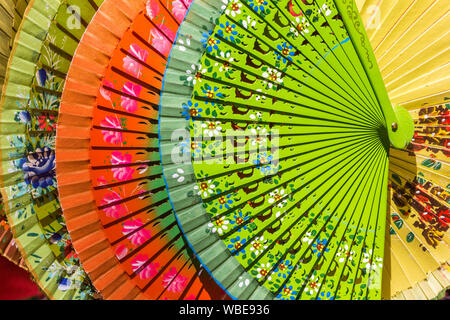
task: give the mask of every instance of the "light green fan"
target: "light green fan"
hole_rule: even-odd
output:
[[[173,208],[191,246],[214,277],[233,297],[240,299],[380,299],[386,224],[389,147],[404,148],[414,135],[412,118],[404,108],[391,104],[354,0],[232,0],[227,2],[196,0],[182,25],[166,71],[160,109],[160,138],[163,169]]]

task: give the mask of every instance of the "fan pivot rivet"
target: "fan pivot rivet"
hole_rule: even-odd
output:
[[[398,129],[398,124],[394,122],[393,124],[392,122],[392,128],[393,132],[396,132]]]

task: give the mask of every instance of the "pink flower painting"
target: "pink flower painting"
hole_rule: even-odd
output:
[[[117,218],[115,219],[122,217],[126,212],[126,210],[122,205],[118,204],[114,204],[116,205],[109,206],[103,209],[106,215],[107,216],[113,218]],[[122,199],[118,193],[114,192],[106,194],[105,194],[101,202],[102,206],[111,204],[112,203],[119,201]]]
[[[178,22],[182,22],[186,14],[187,10],[187,9],[190,5],[192,1],[193,0],[176,0],[172,1],[172,8],[173,14]]]
[[[141,279],[148,279],[152,278],[156,275],[158,274],[159,263],[149,263],[140,271],[137,273]],[[137,272],[149,259],[147,255],[138,254],[131,262],[133,272]]]
[[[146,6],[147,15],[151,18],[149,19],[153,19],[158,15],[159,9],[159,5],[157,1],[152,0],[148,0]]]
[[[123,154],[119,151],[114,151],[111,155],[111,164],[118,167],[113,167],[111,170],[113,173],[114,178],[118,180],[123,181],[132,179],[132,176],[135,170],[134,168],[123,166],[124,165],[131,163],[132,157],[130,154]]]
[[[138,98],[142,89],[142,86],[135,84],[131,82],[126,82],[122,88],[122,92],[129,96],[121,96],[121,106],[127,111],[133,113],[137,111],[138,105],[137,100],[133,98]]]
[[[163,286],[169,291],[176,293],[181,291],[186,287],[188,280],[188,278],[183,276],[180,274],[177,275],[177,269],[173,266],[165,275],[164,273],[163,282]]]
[[[111,101],[111,96],[112,92],[104,87],[108,87],[114,89],[114,87],[113,83],[107,80],[104,80],[102,84],[102,85],[99,90],[103,98],[108,101]]]
[[[151,238],[151,234],[149,230],[140,227],[144,226],[143,225],[143,222],[139,219],[133,219],[135,220],[131,220],[127,221],[123,224],[122,233],[127,236],[127,239],[131,241],[132,244],[138,246],[142,244],[146,241]]]
[[[138,78],[142,75],[142,64],[138,62],[140,61],[145,62],[147,58],[149,52],[145,50],[140,48],[137,44],[131,44],[128,52],[129,52],[131,56],[128,55],[123,58],[123,68],[129,73]]]
[[[121,131],[116,131],[102,130],[103,138],[105,142],[113,144],[121,144],[123,140],[123,136]],[[122,129],[120,122],[118,118],[113,116],[106,116],[105,119],[100,122],[100,125],[103,127],[117,129]]]
[[[128,248],[124,245],[119,245],[116,249],[116,257],[120,260],[126,256],[128,252]]]
[[[150,32],[151,38],[151,42],[154,48],[159,51],[162,55],[168,56],[169,53],[172,46],[172,44],[175,38],[175,33],[166,26],[162,24],[160,25],[159,26],[159,31],[157,28],[153,28]]]

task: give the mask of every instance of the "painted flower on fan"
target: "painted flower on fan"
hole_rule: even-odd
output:
[[[188,142],[190,146],[191,152],[192,157],[195,159],[198,157],[201,157],[202,154],[201,143],[194,141],[190,142]],[[179,145],[181,147],[183,143]]]
[[[265,144],[267,140],[267,130],[268,129],[257,126],[259,127],[253,128],[250,130],[252,135],[250,139],[252,147],[253,146],[260,146]]]
[[[269,275],[271,268],[270,263],[266,263],[264,264],[260,264],[260,266],[256,269],[257,273],[257,279],[264,279],[264,278],[269,281],[271,280],[271,275]]]
[[[256,12],[260,11],[261,12],[265,11],[265,7],[264,6],[268,4],[268,2],[264,0],[248,0],[249,6]]]
[[[188,278],[183,276],[179,273],[175,267],[171,267],[168,272],[164,274],[162,282],[163,282],[163,286],[168,290],[166,291],[175,292],[173,293],[181,292],[186,286],[188,282]]]
[[[26,123],[25,124],[31,121],[31,116],[29,112],[25,110],[26,111],[22,111],[19,113],[18,114],[19,121],[22,123]]]
[[[252,120],[253,120],[257,121],[262,120],[262,113],[260,112],[255,112],[257,113],[252,114],[254,113],[250,114],[249,118]]]
[[[210,53],[214,50],[218,50],[218,45],[221,41],[213,36],[210,35],[212,35],[212,31],[207,32],[209,33],[204,33],[202,34],[203,38],[201,39],[201,43],[202,43],[204,48]]]
[[[257,101],[262,100],[266,100],[267,97],[263,94],[256,94],[255,96],[255,100]],[[258,93],[262,93],[264,91],[261,89],[256,89],[256,90]]]
[[[182,40],[183,35],[180,35],[178,41],[177,39],[177,44],[176,48],[180,51],[184,52],[186,51],[186,47],[190,47],[191,45],[191,36],[184,36],[187,38],[183,39]]]
[[[277,47],[278,51],[275,51],[276,57],[277,55],[277,60],[283,59],[283,63],[285,63],[289,60],[290,61],[292,61],[292,56],[294,56],[295,52],[293,49],[293,47],[284,42],[282,45],[277,45]]]
[[[232,52],[228,51],[226,53],[223,51],[221,51],[218,57],[217,55],[216,58],[218,58],[222,60],[222,62],[218,63],[220,62],[215,63],[216,68],[218,65],[219,69],[219,72],[221,72],[225,71],[226,73],[230,71],[231,67],[231,63],[235,60],[233,59],[235,58],[231,57],[231,53]]]
[[[320,284],[319,283],[319,278],[314,275],[310,275],[312,276],[308,279],[306,286],[304,290],[308,295],[312,295],[318,292]]]
[[[203,88],[202,86],[202,90],[205,95],[204,97],[208,98],[209,99],[222,98],[223,96],[223,94],[219,92],[217,92],[219,88],[217,87],[211,88],[207,83]],[[210,102],[214,107],[215,103],[211,101],[205,101],[205,104],[207,104]]]
[[[233,199],[231,199],[232,195],[233,194],[227,194],[229,195],[219,197],[216,203],[214,204],[220,208],[218,209],[222,209],[224,208],[229,209],[232,207],[230,206],[233,202]]]
[[[32,185],[34,189],[39,187],[46,188],[54,185],[55,171],[55,151],[47,147],[42,148],[44,149],[38,148],[34,152],[29,154],[26,158],[22,158],[19,162],[19,167],[25,172],[24,177],[26,184]]]
[[[293,26],[293,27],[290,28],[290,32],[294,33],[295,37],[297,37],[301,34],[303,36],[309,33],[309,29],[308,28],[310,25],[308,21],[305,17],[296,17],[295,22],[292,22]]]
[[[345,262],[346,260],[351,261],[353,260],[353,256],[355,253],[355,251],[350,251],[348,244],[343,245],[345,246],[339,247],[338,252],[335,256],[339,257],[338,262],[341,263]]]
[[[183,110],[182,112],[182,116],[185,117],[186,120],[188,120],[192,117],[193,118],[201,116],[200,113],[204,110],[201,110],[203,109],[198,107],[198,103],[193,104],[192,101],[188,101],[188,103],[182,105]],[[192,119],[193,121],[196,119]]]
[[[222,122],[216,121],[209,121],[201,123],[201,127],[203,128],[203,135],[211,137],[220,135],[222,130],[221,123]]]
[[[157,263],[147,263],[149,259],[148,255],[142,254],[138,254],[131,262],[132,269],[134,273],[137,273],[141,279],[150,279],[159,273],[158,272],[159,264]]]
[[[121,96],[121,106],[128,112],[133,113],[137,111],[138,105],[136,98],[138,98],[142,89],[142,86],[135,84],[131,82],[126,82],[122,88],[122,92],[125,94]]]
[[[47,131],[55,131],[56,127],[56,119],[55,115],[49,114],[45,115],[39,115],[38,117],[38,121],[39,129]]]
[[[240,232],[243,230],[247,230],[248,228],[247,224],[243,224],[251,217],[247,216],[244,216],[244,215],[241,209],[236,212],[238,213],[233,215],[233,219],[230,222],[233,226],[235,223],[236,227],[234,228],[238,228],[238,232]]]
[[[117,246],[116,251],[115,249],[117,259],[121,260],[122,259],[128,254],[128,249],[125,245],[121,244],[122,245]]]
[[[312,245],[313,249],[313,253],[317,253],[317,257],[319,257],[324,254],[324,253],[329,251],[328,247],[327,249],[326,247],[327,243],[327,239],[323,239],[321,242],[318,238],[316,241],[317,242]]]
[[[277,205],[277,206],[281,208],[282,207],[287,203],[287,199],[281,200],[287,196],[284,189],[277,189],[269,193],[269,197],[268,202],[270,204],[274,204],[280,201]]]
[[[142,75],[142,71],[143,65],[139,62],[145,62],[148,56],[148,51],[139,47],[137,44],[131,44],[128,53],[131,55],[126,55],[123,59],[123,67],[125,71],[134,76],[138,78]]]
[[[262,76],[270,81],[267,82],[268,87],[271,88],[273,87],[273,83],[278,84],[279,84],[283,83],[282,74],[281,72],[276,69],[268,68],[267,67],[267,71],[263,72]]]
[[[180,168],[177,168],[176,172],[173,175],[172,173],[172,178],[177,180],[178,183],[182,183],[185,179],[184,174],[184,170]]]
[[[313,240],[312,234],[311,232],[307,232],[303,238],[302,237],[302,242],[307,242],[305,243],[311,244]]]
[[[383,264],[382,263],[383,259],[379,257],[373,257],[373,252],[371,248],[368,252],[364,252],[363,255],[362,263],[365,264],[365,269],[366,267],[367,272],[369,272],[369,270],[375,270],[378,268],[382,268]]]
[[[161,24],[156,28],[151,29],[150,33],[151,43],[154,48],[164,56],[168,56],[169,53],[172,46],[172,43],[175,37],[175,35],[173,31],[163,24]]]
[[[331,14],[331,10],[328,7],[326,3],[322,5],[322,6],[318,11],[319,14],[322,13],[326,16],[329,16]]]
[[[157,1],[149,0],[147,0],[146,6],[146,10],[147,14],[150,18],[150,19],[154,19],[158,14],[159,10],[159,5]]]
[[[334,296],[331,296],[331,292],[328,292],[326,293],[322,291],[318,297],[317,296],[317,300],[334,300]]]
[[[186,77],[186,79],[188,83],[192,83],[194,86],[197,82],[201,83],[202,81],[202,74],[204,74],[207,70],[206,68],[202,68],[202,66],[201,64],[195,65],[197,64],[192,64],[190,69],[186,70],[187,79]]]
[[[103,138],[105,142],[118,145],[122,143],[123,141],[123,135],[121,131],[102,130]],[[100,122],[100,125],[104,128],[110,128],[120,130],[122,129],[122,127],[119,120],[116,116],[106,116],[105,119]]]
[[[3,227],[4,230],[8,230],[9,228],[9,227],[8,223],[4,220],[0,220],[0,226]]]
[[[135,169],[125,165],[131,163],[132,157],[130,154],[123,154],[119,151],[113,151],[111,155],[111,163],[114,167],[110,169],[113,173],[114,178],[118,180],[123,181],[132,179],[132,176],[135,170]]]
[[[267,153],[262,153],[257,155],[257,159],[253,160],[253,164],[255,164],[257,169],[259,169],[263,175],[266,174],[268,174],[271,170],[271,161],[273,160],[273,156],[271,155],[268,156]]]
[[[266,245],[267,241],[268,240],[264,240],[264,236],[259,236],[261,237],[256,237],[251,243],[250,250],[254,252],[256,256],[257,256],[265,250],[268,246]]]
[[[285,300],[293,300],[295,299],[297,295],[297,291],[294,291],[292,285],[289,286],[285,285],[283,289],[281,291],[277,296],[278,299]]]
[[[230,14],[233,18],[237,15],[241,14],[242,10],[241,12],[242,3],[240,3],[240,0],[231,0],[226,2],[228,2],[228,5],[225,11],[225,14],[230,16]],[[225,3],[226,0],[222,1]],[[222,10],[225,9],[224,7]]]
[[[194,186],[194,190],[196,190],[198,195],[203,196],[201,197],[206,198],[214,193],[214,188],[217,186],[211,182],[213,181],[211,180],[209,180],[206,182],[199,183],[199,184]]]
[[[112,191],[114,192],[110,193],[104,195],[102,200],[101,201],[101,207],[106,206],[106,207],[102,209],[105,213],[107,217],[115,218],[116,219],[122,217],[127,211],[123,205],[119,204],[113,204],[122,200],[121,196],[117,193],[118,192]]]
[[[248,29],[250,27],[254,28],[256,25],[256,20],[254,20],[251,16],[247,16],[247,18],[243,20],[242,19],[242,24],[245,29]]]
[[[290,273],[293,268],[293,266],[290,261],[291,260],[281,260],[274,271],[274,274],[277,274],[278,277],[286,279],[287,277]]]
[[[225,24],[221,23],[219,25],[221,29],[218,29],[217,34],[223,38],[232,42],[236,41],[235,40],[235,36],[239,33],[235,30],[236,26],[235,24],[232,24],[228,21],[227,20]]]
[[[129,239],[133,245],[138,246],[139,246],[152,237],[150,231],[144,228],[144,224],[141,219],[137,218],[139,219],[135,219],[127,221],[123,223],[122,234],[126,236],[127,236],[128,241]]]
[[[182,22],[190,5],[192,1],[193,0],[175,0],[173,1],[172,2],[172,12],[178,22],[180,23]]]
[[[220,235],[221,235],[226,231],[224,230],[228,230],[228,228],[229,220],[227,220],[221,217],[213,222],[214,223],[208,223],[208,227],[210,228],[212,233],[216,233],[216,232]]]
[[[242,247],[247,241],[248,240],[244,238],[240,239],[242,238],[239,236],[238,236],[235,238],[230,239],[231,244],[228,244],[228,247],[233,254],[237,256],[238,256],[242,253],[243,254],[245,254],[245,248],[242,248]]]
[[[111,97],[112,93],[110,89],[114,89],[114,87],[113,83],[107,80],[103,80],[102,84],[99,89],[100,92],[103,98],[108,101],[111,101]]]

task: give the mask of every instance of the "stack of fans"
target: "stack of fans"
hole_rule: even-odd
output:
[[[241,299],[325,300],[338,299],[435,299],[450,286],[450,186],[449,93],[450,1],[441,0],[0,0],[0,84],[0,186],[3,204],[0,216],[0,254],[25,269],[48,299],[103,299],[218,300]]]

